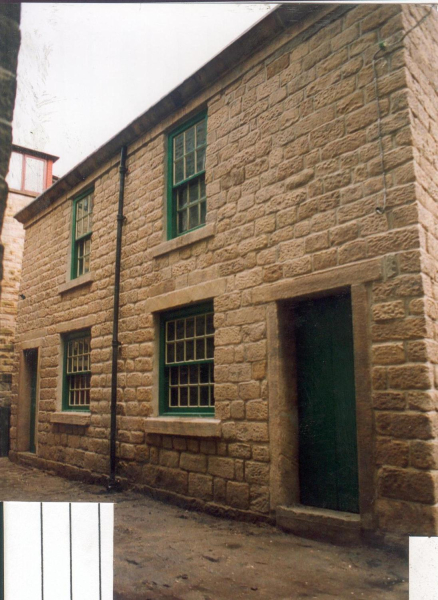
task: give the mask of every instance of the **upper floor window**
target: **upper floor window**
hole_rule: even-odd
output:
[[[71,278],[74,279],[90,271],[91,238],[92,232],[93,190],[88,190],[73,200],[73,231],[72,238],[73,242]]]
[[[173,238],[204,225],[206,221],[207,204],[205,178],[206,138],[207,131],[206,124],[207,118],[205,112],[180,127],[170,134],[168,146],[169,150],[168,165],[169,176],[168,191],[168,237]]]
[[[57,157],[40,152],[13,145],[10,159],[8,175],[6,179],[10,189],[26,192],[39,194],[52,185],[52,165],[57,159]]]

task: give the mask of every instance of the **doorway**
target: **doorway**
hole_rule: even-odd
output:
[[[36,453],[36,420],[37,398],[37,385],[38,363],[38,349],[35,349],[24,350],[24,355],[26,372],[29,388],[29,444],[28,451],[32,453]]]
[[[354,379],[354,355],[351,298],[349,292],[344,294],[301,301],[294,307],[295,338],[296,385],[298,410],[299,474],[300,503],[309,506],[355,513],[359,513],[359,498],[355,384]]]

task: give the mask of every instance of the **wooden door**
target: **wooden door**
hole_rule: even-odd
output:
[[[301,302],[296,309],[296,337],[297,383],[299,415],[299,457],[300,501],[305,505],[350,512],[359,512],[356,419],[351,301],[350,295],[342,295]]]

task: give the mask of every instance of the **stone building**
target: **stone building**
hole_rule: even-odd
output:
[[[161,498],[197,508],[249,518],[270,519],[295,532],[335,538],[369,538],[403,543],[408,533],[431,535],[438,533],[437,359],[436,257],[437,253],[437,15],[429,8],[417,5],[281,5],[16,215],[27,231],[17,325],[11,458],[73,477],[105,480],[113,466],[112,445],[116,441],[117,477]],[[117,359],[117,429],[111,428],[113,348]],[[120,290],[117,295],[115,270],[118,223],[122,229]],[[118,328],[113,329],[113,310],[119,300]],[[29,369],[29,355],[38,356],[37,370]],[[32,405],[37,407],[34,430],[29,426]],[[37,381],[32,399],[28,381]],[[35,452],[28,452],[34,436]]]
[[[23,226],[13,216],[22,209],[42,192],[52,185],[52,166],[58,157],[13,144],[9,166],[9,170],[6,180],[9,189],[4,217],[3,226],[0,236],[0,243],[3,247],[3,277],[0,289],[0,405],[9,405],[11,393],[14,347],[13,348],[21,271],[21,267],[25,234]]]

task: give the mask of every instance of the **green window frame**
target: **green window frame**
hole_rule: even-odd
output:
[[[160,320],[160,415],[210,416],[214,414],[214,343],[213,302],[207,302],[202,304],[164,313]]]
[[[64,344],[63,387],[63,399],[62,406],[64,411],[90,411],[91,363],[90,351],[91,335],[89,330],[84,330],[66,335],[63,340]]]
[[[93,189],[90,189],[73,198],[72,241],[71,280],[90,272],[91,241],[92,231],[93,202]]]
[[[204,226],[206,222],[207,204],[205,178],[205,165],[207,141],[207,113],[204,111],[171,132],[168,138],[168,188],[167,229],[168,239],[174,238]]]

